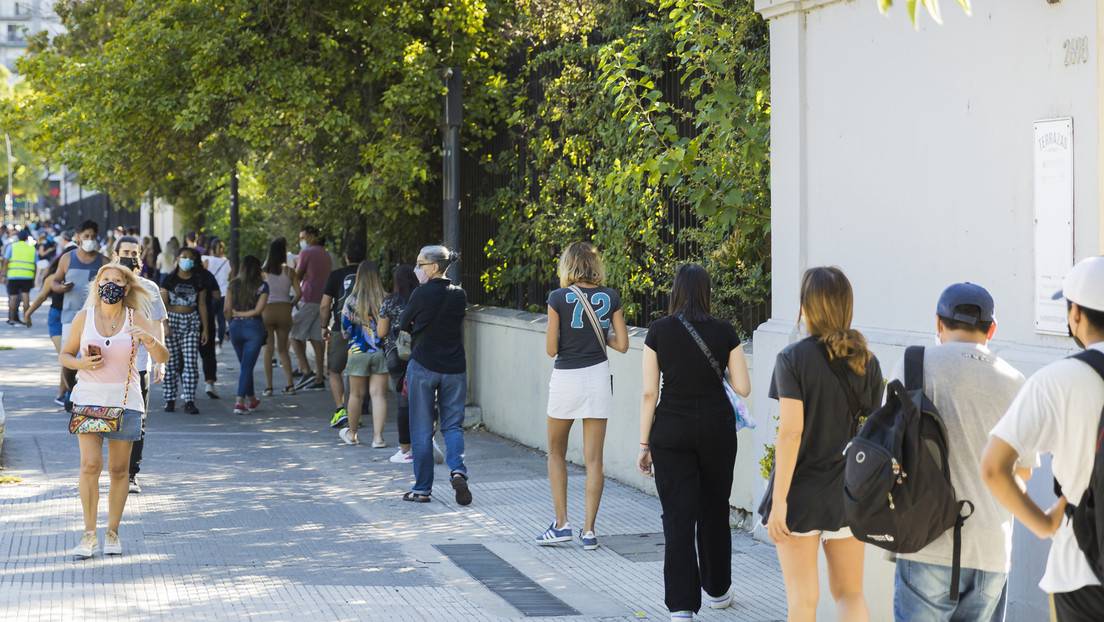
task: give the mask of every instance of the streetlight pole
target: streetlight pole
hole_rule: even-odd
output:
[[[459,220],[460,200],[459,178],[460,172],[460,156],[459,135],[462,116],[462,81],[460,68],[448,68],[445,72],[447,92],[445,99],[443,138],[443,222],[444,245],[457,252],[460,245],[460,224]],[[449,269],[447,275],[457,286],[461,285],[460,262],[456,262]]]

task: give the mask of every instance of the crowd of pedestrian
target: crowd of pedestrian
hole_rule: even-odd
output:
[[[1104,620],[1099,524],[1091,514],[1104,469],[1096,469],[1104,398],[1104,256],[1078,262],[1063,283],[1071,336],[1084,352],[1051,364],[1028,379],[987,346],[997,330],[995,298],[974,283],[951,283],[934,304],[935,346],[909,348],[884,380],[882,366],[852,322],[853,285],[838,267],[812,267],[801,280],[801,338],[777,355],[768,395],[780,404],[772,473],[757,513],[777,548],[791,621],[814,620],[820,595],[819,554],[827,559],[828,588],[843,620],[869,619],[863,588],[865,548],[869,542],[893,552],[896,563],[894,610],[896,620],[1003,620],[1014,518],[1052,544],[1043,583],[1060,621]],[[206,396],[216,400],[216,351],[228,337],[240,364],[233,413],[248,416],[274,395],[274,366],[282,368],[284,396],[328,390],[335,406],[329,421],[341,444],[360,445],[363,414],[371,413],[371,448],[384,448],[388,401],[398,400],[398,447],[390,462],[411,465],[412,486],[401,498],[418,504],[432,501],[435,463],[445,463],[457,504],[471,504],[463,434],[467,373],[462,333],[468,298],[445,274],[459,256],[446,246],[424,246],[414,262],[390,270],[390,291],[359,240],[346,244],[338,267],[319,230],[307,225],[299,234],[299,254],[289,254],[285,238],[274,239],[264,262],[250,254],[233,270],[220,240],[192,232],[162,244],[121,229],[102,236],[97,223],[88,220],[69,233],[50,226],[3,232],[3,273],[10,299],[9,323],[31,326],[33,314],[50,299],[49,329],[62,366],[57,403],[71,412],[70,430],[79,438],[85,531],[75,555],[86,558],[98,552],[96,517],[104,438],[108,439],[109,507],[104,554],[121,554],[120,521],[128,492],[137,493],[150,384],[162,383],[163,411],[200,415],[194,399],[202,373]],[[654,478],[663,509],[665,601],[674,620],[690,620],[702,606],[724,609],[734,602],[729,506],[739,427],[750,424],[741,402],[752,390],[741,339],[734,326],[712,314],[710,274],[699,265],[684,265],[674,274],[667,315],[650,323],[643,346],[639,470]],[[603,448],[614,395],[609,351],[627,352],[629,341],[620,295],[607,285],[602,259],[591,243],[567,245],[559,261],[560,286],[547,297],[546,351],[554,360],[547,407],[548,471],[553,519],[534,541],[543,547],[575,541],[567,504],[566,442],[575,420],[581,420],[586,473],[584,515],[577,541],[585,551],[599,548],[597,522],[603,489]],[[1042,453],[1052,453],[1058,503],[1044,512],[1024,493],[1024,484]],[[917,525],[921,510],[894,516],[895,507],[940,506],[937,490],[949,490],[949,523]],[[265,386],[258,396],[253,380],[257,359],[263,359]],[[444,451],[432,439],[439,430]]]

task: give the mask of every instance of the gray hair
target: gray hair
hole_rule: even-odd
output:
[[[419,253],[419,256],[424,258],[430,262],[436,263],[442,272],[446,271],[450,265],[459,259],[459,253],[451,250],[443,245],[430,245],[422,248]]]

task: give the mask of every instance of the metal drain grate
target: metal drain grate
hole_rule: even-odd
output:
[[[523,574],[513,566],[483,546],[476,544],[435,545],[435,548],[488,589],[500,597],[527,617],[569,616],[580,615],[578,611],[568,605]]]

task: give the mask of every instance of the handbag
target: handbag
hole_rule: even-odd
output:
[[[69,433],[74,434],[101,433],[110,433],[119,431],[128,396],[132,370],[134,366],[137,348],[135,339],[131,337],[131,350],[126,379],[124,386],[123,407],[98,406],[94,405],[73,405],[69,425]],[[127,309],[127,321],[130,325],[133,320],[133,310]]]
[[[407,361],[411,358],[413,346],[413,334],[404,330],[400,330],[394,342],[394,348],[400,360]],[[428,326],[437,321],[447,301],[443,297],[442,302],[432,320],[426,325]]]
[[[726,396],[733,409],[737,432],[743,428],[756,429],[756,423],[750,414],[744,401],[737,393],[723,373],[721,367],[704,341],[692,325],[682,314],[676,316],[706,357],[722,385]]]

